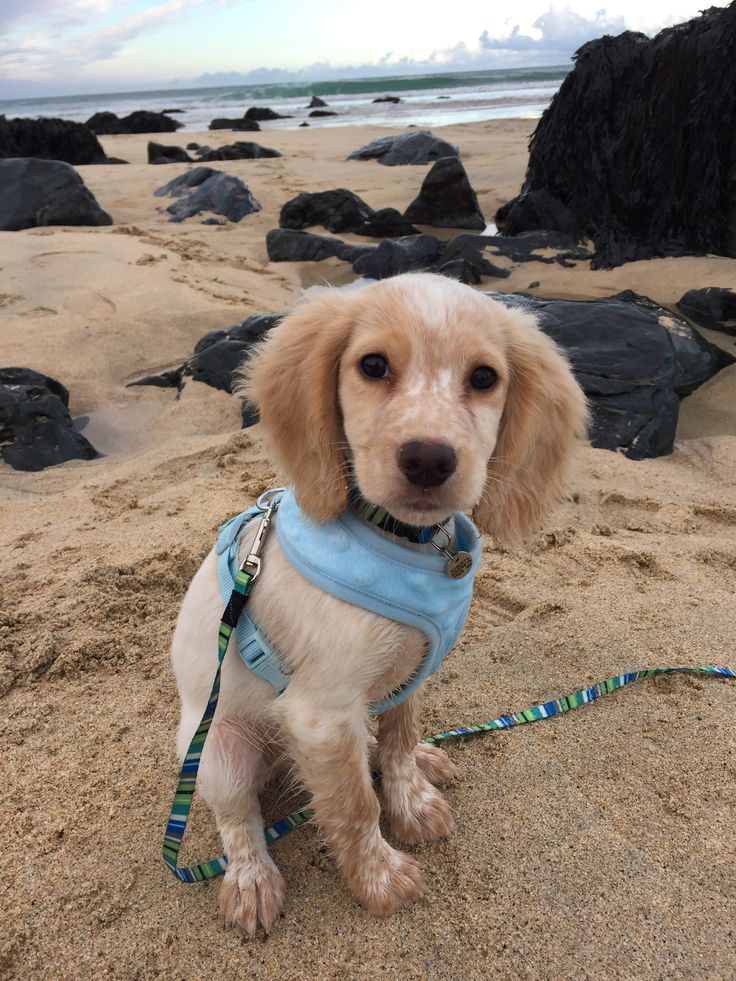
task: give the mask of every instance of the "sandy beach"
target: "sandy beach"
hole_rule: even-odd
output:
[[[166,134],[161,142],[220,145],[252,136],[284,157],[213,164],[245,180],[263,209],[235,224],[168,223],[153,192],[188,165],[148,166],[145,136],[102,137],[105,152],[131,165],[79,167],[79,173],[115,224],[98,228],[46,228],[0,233],[2,362],[47,373],[70,388],[72,416],[90,418],[83,432],[104,456],[26,474],[0,463],[0,687],[4,777],[0,791],[0,976],[9,978],[442,979],[504,977],[581,978],[733,978],[735,973],[736,861],[732,838],[736,819],[736,683],[686,674],[646,681],[562,718],[447,747],[460,772],[445,792],[459,825],[452,839],[416,849],[430,887],[426,899],[383,922],[357,906],[313,826],[299,829],[272,846],[289,889],[285,910],[269,938],[225,930],[217,906],[217,884],[178,884],[160,861],[161,840],[177,776],[174,740],[179,708],[167,651],[182,595],[223,521],[278,481],[262,450],[257,429],[242,431],[236,399],[190,379],[178,399],[172,389],[124,387],[132,380],[182,363],[204,332],[237,323],[254,312],[289,310],[305,286],[353,279],[347,263],[277,264],[268,262],[264,241],[283,204],[300,192],[348,187],[375,208],[407,208],[429,167],[384,167],[373,161],[345,161],[346,155],[387,129],[314,128],[256,133]],[[670,665],[736,665],[736,364],[683,400],[674,454],[638,463],[604,450],[584,449],[571,498],[529,543],[513,551],[488,546],[466,633],[429,688],[422,723],[427,734],[527,707],[624,671]],[[530,263],[514,265],[507,280],[484,279],[483,288],[528,291],[539,297],[598,298],[629,288],[670,307],[690,288],[736,284],[736,260],[708,256],[650,260],[603,271]],[[509,119],[434,130],[457,145],[486,220],[521,188],[534,121]],[[197,804],[182,858],[191,862],[220,853],[213,821]],[[265,819],[273,821],[305,801],[288,786],[275,785],[265,802]],[[733,336],[703,330],[709,340],[736,354]]]

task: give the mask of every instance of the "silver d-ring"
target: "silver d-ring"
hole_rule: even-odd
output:
[[[279,497],[285,492],[286,488],[280,487],[270,489],[262,493],[258,498],[256,502],[256,505],[259,510],[265,512],[275,497]]]

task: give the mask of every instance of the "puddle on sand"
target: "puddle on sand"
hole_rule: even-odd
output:
[[[144,402],[133,402],[112,405],[91,411],[87,415],[76,417],[73,421],[74,429],[83,434],[95,448],[101,456],[108,457],[112,456],[116,457],[134,455],[147,449],[153,443],[152,425],[166,408],[167,404]]]

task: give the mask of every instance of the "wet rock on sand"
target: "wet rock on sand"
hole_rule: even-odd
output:
[[[65,162],[30,158],[14,158],[0,161],[0,230],[9,231],[52,225],[97,226],[113,224],[111,216],[101,208],[74,168]]]
[[[456,157],[445,157],[439,159],[427,174],[421,186],[419,194],[403,213],[410,222],[437,227],[464,228],[482,230],[487,226],[478,204],[477,196],[470,183],[466,172],[461,162]]]
[[[27,368],[9,367],[0,369],[0,454],[5,462],[17,470],[36,471],[73,459],[89,460],[97,456],[97,452],[84,436],[74,430],[68,409],[69,392],[62,384],[54,379]]]
[[[709,287],[702,289],[691,290],[684,294],[677,305],[684,314],[700,326],[736,335],[736,291],[726,288]]]
[[[434,136],[430,131],[416,130],[393,136],[386,136],[375,139],[361,148],[349,154],[347,159],[377,159],[379,163],[387,166],[408,165],[419,165],[433,162],[442,157],[459,157],[459,151],[457,146]]]
[[[304,192],[287,202],[281,209],[279,223],[282,228],[303,229],[317,224],[333,232],[350,232],[361,235],[379,237],[402,236],[418,232],[396,209],[390,208],[381,209],[377,212],[355,193],[343,188],[320,192]]]
[[[197,167],[171,181],[154,192],[156,196],[173,196],[179,199],[171,204],[166,209],[172,217],[168,220],[179,222],[203,212],[210,212],[217,215],[221,215],[233,222],[237,222],[247,215],[261,210],[261,205],[256,201],[246,183],[238,178],[207,167]]]

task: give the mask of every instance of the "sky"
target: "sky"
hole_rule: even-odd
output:
[[[320,80],[349,75],[398,74],[564,64],[581,44],[592,38],[629,29],[650,33],[693,16],[706,6],[726,6],[728,0],[701,3],[685,0],[613,0],[603,9],[599,2],[524,0],[494,5],[486,0],[466,0],[454,5],[444,0],[374,0],[367,6],[343,0],[0,0],[0,99],[165,88],[173,84],[215,84],[244,76],[243,81]]]

